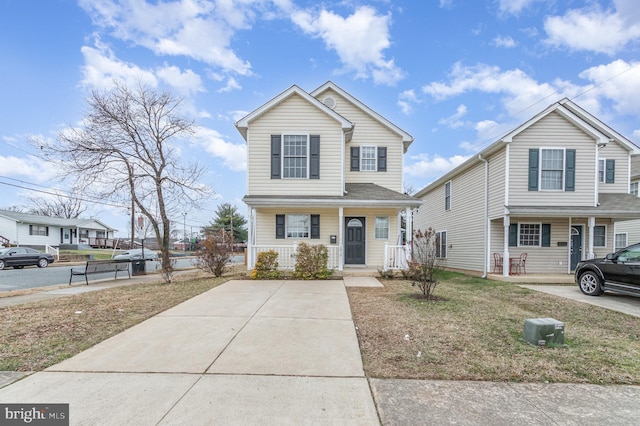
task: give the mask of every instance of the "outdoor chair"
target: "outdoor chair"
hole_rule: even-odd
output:
[[[526,274],[526,265],[527,253],[522,253],[520,256],[520,257],[517,264],[518,273],[520,273],[520,269],[523,272],[521,273]]]
[[[503,271],[503,259],[502,255],[498,253],[493,253],[494,258],[494,262],[493,273],[497,273],[501,274]]]

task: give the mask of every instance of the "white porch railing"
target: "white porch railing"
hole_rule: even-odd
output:
[[[393,245],[385,244],[384,256],[384,270],[402,270],[408,268],[408,262],[411,258],[411,251],[410,246],[406,245]]]
[[[50,254],[55,257],[56,261],[59,261],[59,249],[55,247],[48,245],[46,245],[45,248],[45,252]]]
[[[253,252],[251,257],[254,263],[257,258],[258,253],[272,250],[278,252],[278,269],[284,269],[291,270],[295,269],[297,248],[297,244],[290,245],[257,245],[250,248]],[[328,250],[328,256],[327,267],[330,269],[339,269],[339,246],[326,246]],[[250,265],[252,268],[254,265]]]

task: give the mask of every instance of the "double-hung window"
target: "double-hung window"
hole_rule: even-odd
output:
[[[377,147],[373,146],[361,146],[361,160],[360,171],[377,171]]]
[[[619,234],[615,234],[615,243],[614,241],[615,246],[614,250],[616,251],[626,247],[627,245],[627,233],[617,233]]]
[[[564,190],[564,149],[541,149],[541,190]]]
[[[447,231],[440,231],[436,233],[435,245],[436,253],[436,258],[447,258]]]
[[[598,162],[598,181],[599,183],[603,183],[605,182],[605,178],[606,168],[605,170],[606,164],[606,159],[599,159]]]
[[[451,181],[450,181],[445,184],[444,190],[445,188],[445,211],[447,211],[451,209]]]
[[[606,226],[602,225],[597,225],[593,227],[594,236],[593,243],[594,247],[606,247]]]
[[[306,214],[287,214],[286,217],[286,232],[287,238],[309,238],[310,232],[310,215]]]
[[[283,178],[307,178],[308,162],[308,137],[305,135],[284,135],[283,140]]]
[[[375,217],[375,230],[374,232],[376,240],[387,240],[389,237],[389,219],[388,215],[383,217]]]
[[[29,225],[29,235],[44,236],[48,236],[48,227],[44,226],[33,225]]]
[[[639,182],[632,182],[630,186],[630,192],[632,195],[639,196]]]

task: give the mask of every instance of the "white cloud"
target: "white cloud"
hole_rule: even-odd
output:
[[[518,15],[520,12],[531,4],[539,0],[498,0],[498,9],[501,15]]]
[[[82,81],[82,85],[102,89],[107,89],[113,86],[115,80],[119,80],[131,85],[140,82],[155,88],[158,82],[154,74],[133,64],[128,64],[116,58],[112,51],[98,39],[95,39],[96,47],[82,46],[81,51],[84,57],[84,65],[82,69],[83,76]]]
[[[399,99],[397,103],[401,110],[404,115],[410,115],[414,110],[414,105],[421,103],[421,100],[417,96],[414,90],[410,89],[402,92],[398,97]]]
[[[11,176],[15,178],[22,177],[27,181],[32,182],[45,182],[50,183],[57,175],[58,169],[53,163],[42,160],[34,156],[29,156],[22,158],[11,156],[0,156],[0,164],[2,164],[2,175]]]
[[[376,84],[393,85],[406,76],[404,72],[396,66],[393,59],[385,60],[384,51],[391,46],[389,30],[391,19],[390,15],[380,15],[372,8],[365,5],[356,9],[353,14],[345,18],[323,8],[319,13],[299,10],[291,14],[291,20],[301,28],[303,32],[313,37],[322,39],[328,49],[335,50],[344,66],[343,72],[355,72],[357,78],[367,79],[371,76]]]
[[[592,100],[597,98],[604,97],[611,100],[617,113],[622,114],[640,117],[640,111],[638,108],[638,99],[640,99],[640,62],[636,62],[628,63],[622,60],[617,60],[610,63],[592,67],[580,73],[579,77],[586,79],[598,86],[588,93]],[[582,96],[579,99],[582,105]],[[589,110],[596,113],[597,111]]]
[[[251,75],[251,65],[237,56],[231,48],[231,40],[237,30],[248,29],[255,18],[258,11],[253,7],[262,3],[252,1],[234,2],[226,1],[208,2],[192,0],[182,0],[167,2],[148,3],[145,1],[81,0],[80,4],[88,13],[96,25],[109,30],[115,37],[147,48],[159,55],[180,55],[195,59],[240,75]]]
[[[514,39],[510,36],[496,36],[493,40],[494,45],[498,47],[512,48],[516,46],[517,44]]]
[[[434,179],[446,173],[461,164],[469,158],[468,156],[455,155],[449,158],[445,158],[439,155],[423,154],[411,157],[412,164],[406,166],[404,171],[407,175],[427,179]]]
[[[210,154],[214,157],[222,159],[224,166],[234,171],[245,171],[247,166],[246,161],[246,144],[235,144],[225,141],[220,134],[215,130],[203,127],[197,126],[195,130],[194,140]]]
[[[230,92],[234,90],[240,90],[242,87],[235,78],[231,77],[228,77],[226,86],[218,90],[218,92]]]
[[[158,77],[170,86],[177,90],[181,95],[189,95],[196,92],[200,92],[204,90],[200,76],[191,70],[181,71],[179,67],[175,66],[165,66],[157,70]]]
[[[623,1],[618,0],[616,4],[618,11],[607,10],[603,11],[599,7],[584,9],[572,9],[562,16],[552,16],[545,19],[544,26],[548,36],[545,42],[556,47],[565,47],[571,50],[584,50],[611,55],[623,49],[627,44],[640,38],[640,17],[637,11],[637,3],[633,2],[634,8],[629,0]]]
[[[439,7],[442,8],[447,8],[447,9],[451,8],[453,4],[453,0],[439,0]]]
[[[455,113],[447,117],[442,118],[439,120],[439,124],[445,125],[450,128],[454,129],[457,128],[462,127],[469,124],[469,122],[465,122],[460,119],[465,116],[467,112],[467,108],[465,104],[460,104],[457,108]]]

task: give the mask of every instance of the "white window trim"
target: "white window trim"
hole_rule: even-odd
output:
[[[390,217],[388,216],[376,216],[374,219],[374,239],[377,240],[389,240],[390,232]],[[378,230],[377,223],[378,218],[385,219],[387,220],[387,228],[386,226],[387,237],[385,238],[378,238],[376,235],[376,231]]]
[[[449,211],[452,210],[452,201],[451,203],[452,197],[452,181],[450,180],[445,183],[444,187],[445,203],[445,211]],[[449,189],[448,201],[449,199],[448,208],[446,202],[447,198],[447,185]]]
[[[542,247],[542,223],[530,222],[519,222],[517,228],[518,231],[517,236],[517,247]],[[538,238],[538,245],[521,245],[521,225],[538,225],[538,231],[539,229]]]
[[[309,179],[310,171],[310,133],[298,132],[286,132],[281,134],[281,175],[282,179],[291,180],[298,180]],[[285,177],[284,171],[285,169],[285,156],[284,152],[285,136],[306,136],[306,177]]]
[[[606,181],[606,158],[598,158],[598,166],[597,175],[598,183],[605,183]],[[602,176],[600,176],[600,170],[601,172],[600,166],[602,163]]]
[[[640,182],[638,181],[634,182],[631,182],[630,185],[630,194],[637,195],[635,196],[640,196]],[[635,185],[635,190],[636,194],[633,194],[633,189]]]
[[[594,226],[594,247],[601,248],[607,248],[608,244],[607,245],[608,228],[606,224],[597,224],[597,222]],[[601,246],[596,245],[595,240],[595,227],[604,227],[605,232],[604,235],[605,239],[604,244],[605,245]]]
[[[448,234],[447,230],[441,230],[443,231],[438,231],[434,234],[436,234],[436,241],[438,242],[439,246],[440,256],[436,256],[437,259],[447,259],[448,255]],[[447,242],[445,242],[444,248],[445,256],[442,256],[443,249],[442,244],[442,236],[443,232],[447,237]]]
[[[285,213],[285,239],[298,240],[306,240],[311,239],[311,214],[307,213]],[[288,220],[289,216],[306,216],[308,225],[307,233],[307,237],[289,237],[289,224]]]
[[[541,147],[539,157],[539,166],[538,187],[540,191],[549,192],[565,192],[566,176],[566,148],[556,147]],[[543,170],[542,166],[543,158],[543,151],[553,151],[556,150],[561,150],[563,153],[563,158],[562,181],[562,189],[543,189],[542,184],[542,180]]]
[[[614,234],[614,242],[613,240],[614,247],[614,251],[616,251],[624,248],[628,246],[628,232],[620,232]],[[623,246],[617,247],[616,244],[616,240],[618,235],[624,235],[625,237],[625,242]]]
[[[359,171],[362,172],[377,172],[378,167],[378,152],[377,145],[372,145],[368,144],[370,145],[362,145],[359,147],[360,153],[360,158]],[[374,169],[372,170],[363,170],[363,162],[364,158],[363,151],[364,148],[373,148],[374,152]]]

